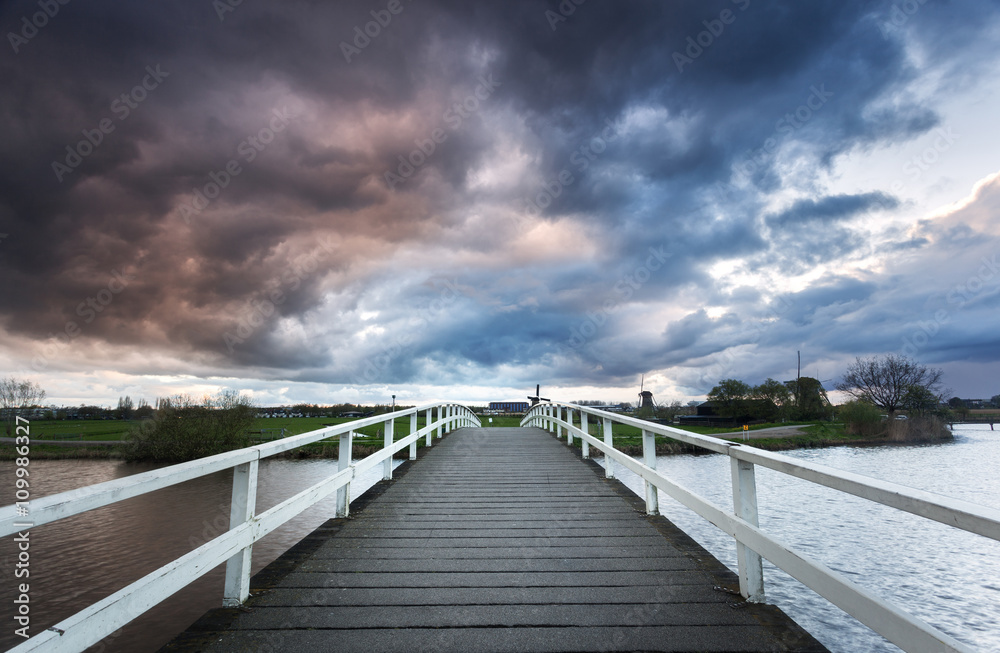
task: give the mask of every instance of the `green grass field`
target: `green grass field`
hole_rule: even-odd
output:
[[[29,425],[32,440],[122,440],[131,428],[140,422],[121,420],[32,420]],[[253,431],[284,428],[286,436],[297,435],[332,425],[338,425],[354,420],[343,418],[263,418],[255,420]],[[409,431],[410,416],[394,420],[394,433],[406,435]],[[381,425],[360,428],[358,432],[361,436],[375,437],[377,432],[381,436]],[[426,424],[422,413],[418,419],[418,429]]]
[[[686,425],[682,427],[677,427],[683,430],[705,435],[715,435],[742,430],[742,426],[734,427],[708,427],[700,426]],[[781,427],[806,426],[815,424],[815,422],[778,422],[774,423],[765,423],[750,425],[749,430],[752,431],[770,428]]]
[[[788,422],[784,423],[767,423],[752,425],[749,430],[754,431],[767,428],[797,426],[802,427],[804,433],[798,436],[782,438],[767,438],[755,439],[750,442],[753,446],[764,449],[777,450],[846,444],[861,439],[846,434],[844,423],[816,422]],[[612,430],[614,446],[632,455],[642,450],[641,428],[613,422]],[[689,426],[675,426],[680,430],[696,434],[717,436],[721,434],[735,432],[732,428]],[[657,434],[654,438],[658,451],[666,452],[684,451],[684,447],[679,447],[679,441],[667,436]],[[589,425],[590,435],[603,440],[603,431],[601,426],[591,421]],[[723,438],[737,443],[743,439],[740,435]],[[578,440],[576,446],[581,446]]]
[[[139,421],[113,420],[30,420],[29,427],[33,453],[54,457],[85,458],[115,455],[109,447],[69,447],[43,444],[47,440],[96,441],[121,441],[125,439],[129,431]],[[255,421],[252,431],[271,430],[271,432],[262,434],[264,439],[273,439],[278,435],[275,431],[283,428],[285,437],[302,434],[328,426],[347,423],[355,420],[344,418],[306,418],[260,418]],[[383,424],[378,424],[357,429],[354,444],[362,448],[380,448],[384,443]],[[336,455],[338,437],[334,436],[331,440],[311,444],[302,448],[302,455]],[[394,419],[394,440],[398,440],[410,433],[410,416]],[[0,445],[0,459],[9,458],[14,455],[12,445]],[[426,425],[424,413],[419,413],[417,424],[418,429]],[[420,439],[418,447],[424,446],[424,438]]]
[[[85,457],[96,454],[78,449],[68,450],[64,447],[44,446],[44,440],[105,441],[124,439],[128,432],[137,422],[120,420],[33,420],[30,424],[30,434],[37,451],[50,451],[69,456],[79,455]],[[753,425],[750,430],[780,426],[803,426],[806,434],[792,438],[757,439],[752,442],[754,446],[767,449],[783,449],[845,443],[858,439],[845,434],[844,424],[823,422]],[[264,436],[268,439],[275,437],[275,430],[285,428],[285,437],[297,435],[332,425],[343,424],[354,420],[343,418],[318,418],[262,418],[255,421],[253,431],[272,430]],[[613,429],[615,446],[624,450],[635,450],[641,448],[641,430],[633,426],[615,423]],[[359,429],[356,433],[355,444],[374,449],[382,446],[384,438],[381,423]],[[481,416],[483,427],[518,427],[521,421],[521,416]],[[331,440],[308,445],[303,453],[331,455],[336,445],[335,435]],[[394,433],[396,441],[410,433],[410,416],[395,419]],[[681,430],[714,436],[732,429],[686,426]],[[591,421],[589,433],[598,438],[602,437],[601,425]],[[666,445],[676,441],[666,436],[656,435],[657,445]],[[425,414],[419,413],[417,428],[425,427]],[[422,447],[425,442],[421,439],[417,446]],[[742,439],[737,436],[729,439],[736,441]],[[87,450],[98,449],[90,446]]]
[[[121,420],[31,420],[29,424],[31,440],[38,440],[47,439],[54,440],[121,440],[132,426],[138,422]]]

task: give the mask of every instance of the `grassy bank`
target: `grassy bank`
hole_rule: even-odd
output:
[[[907,442],[892,439],[887,436],[860,436],[848,434],[844,424],[835,422],[802,422],[792,423],[762,424],[751,426],[750,432],[769,428],[797,426],[802,434],[787,437],[759,438],[744,441],[741,435],[721,437],[721,439],[771,451],[779,451],[806,448],[820,448],[838,446],[904,445],[949,440],[951,436],[939,438],[923,438]],[[614,423],[613,436],[615,448],[629,455],[637,456],[643,454],[641,432],[639,428]],[[694,454],[709,453],[704,449],[663,435],[655,435],[655,442],[657,455]],[[731,429],[707,427],[684,427],[679,430],[718,437],[723,434],[732,433]],[[590,425],[591,435],[601,439],[600,430],[596,425]],[[578,448],[582,446],[578,438],[574,443]]]
[[[140,422],[123,420],[31,420],[30,425],[31,459],[119,459],[123,457],[119,447],[114,445],[100,445],[86,446],[85,442],[124,442],[130,430]],[[343,418],[257,418],[251,430],[255,432],[264,432],[270,440],[278,430],[284,429],[284,438],[316,430],[327,426],[343,424],[354,420]],[[356,431],[352,455],[356,459],[370,455],[384,446],[383,424],[362,427]],[[337,458],[339,450],[339,436],[307,445],[278,456],[287,458]],[[398,440],[410,433],[410,416],[394,419],[394,440]],[[0,443],[0,460],[13,460],[17,455],[13,444]],[[53,440],[67,441],[82,444],[70,446],[44,443]],[[422,412],[418,417],[417,429],[427,425]],[[408,452],[402,451],[396,457],[408,457]],[[418,443],[418,448],[425,446],[422,438]]]
[[[31,424],[31,458],[36,459],[121,459],[118,446],[61,446],[45,444],[45,440],[98,441],[122,441],[135,422],[110,420],[76,420],[72,421],[34,420]],[[777,423],[753,425],[751,431],[774,427],[798,426],[804,432],[798,436],[753,439],[746,444],[771,451],[848,445],[863,446],[886,444],[907,444],[892,441],[887,437],[864,437],[847,434],[843,423],[814,422],[810,423]],[[264,418],[255,420],[254,431],[284,429],[286,437],[352,421],[341,418]],[[357,429],[352,456],[358,460],[377,451],[385,445],[382,424]],[[641,430],[636,427],[615,423],[612,428],[616,448],[630,455],[640,455],[642,451]],[[337,458],[340,443],[336,437],[308,445],[280,455],[286,458]],[[705,453],[703,449],[658,434],[655,438],[657,454]],[[518,427],[522,418],[516,416],[483,416],[483,427]],[[716,436],[731,433],[731,429],[707,427],[685,426],[682,430],[693,433]],[[394,432],[396,441],[406,436],[410,428],[410,416],[395,419]],[[13,460],[16,455],[13,444],[0,444],[0,460]],[[600,424],[590,423],[590,432],[595,437],[602,438]],[[425,426],[424,413],[418,416],[418,428]],[[734,442],[743,442],[739,435],[726,438]],[[408,451],[397,452],[397,457],[408,457]],[[419,449],[425,445],[422,437],[417,444]],[[575,445],[581,447],[580,441],[576,438]]]
[[[776,451],[805,448],[817,448],[848,445],[871,444],[870,438],[862,438],[847,434],[844,423],[816,422],[799,426],[803,433],[795,436],[778,438],[762,438],[751,440],[748,444],[755,447],[772,451]],[[740,438],[731,438],[731,441],[740,442]]]

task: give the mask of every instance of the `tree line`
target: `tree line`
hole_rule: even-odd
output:
[[[708,399],[713,405],[716,413],[724,417],[774,422],[786,419],[804,421],[830,418],[832,407],[821,382],[811,377],[800,377],[789,381],[781,382],[769,377],[759,385],[752,386],[739,379],[724,379],[709,392]]]

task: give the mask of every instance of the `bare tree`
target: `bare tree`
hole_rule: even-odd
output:
[[[904,356],[890,354],[865,358],[858,357],[848,370],[843,379],[836,388],[858,399],[872,404],[892,415],[903,406],[908,394],[912,395],[914,388],[922,388],[935,395],[940,384],[943,372],[939,369],[928,368]]]
[[[0,381],[0,411],[6,423],[6,429],[8,436],[12,431],[12,424],[18,410],[31,407],[39,403],[46,395],[45,391],[35,382],[9,377],[2,377]]]
[[[134,411],[134,403],[130,396],[126,396],[124,397],[119,397],[117,411],[120,419],[129,420],[132,418]]]

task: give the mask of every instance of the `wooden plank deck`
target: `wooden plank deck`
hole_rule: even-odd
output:
[[[540,429],[466,429],[453,432],[397,471],[398,478],[375,488],[353,504],[350,519],[333,519],[253,579],[249,610],[213,610],[162,651],[365,651],[826,651],[823,647],[775,607],[749,604],[730,592],[739,586],[735,575],[664,518],[644,515],[644,502],[617,481],[604,479],[603,469]]]

